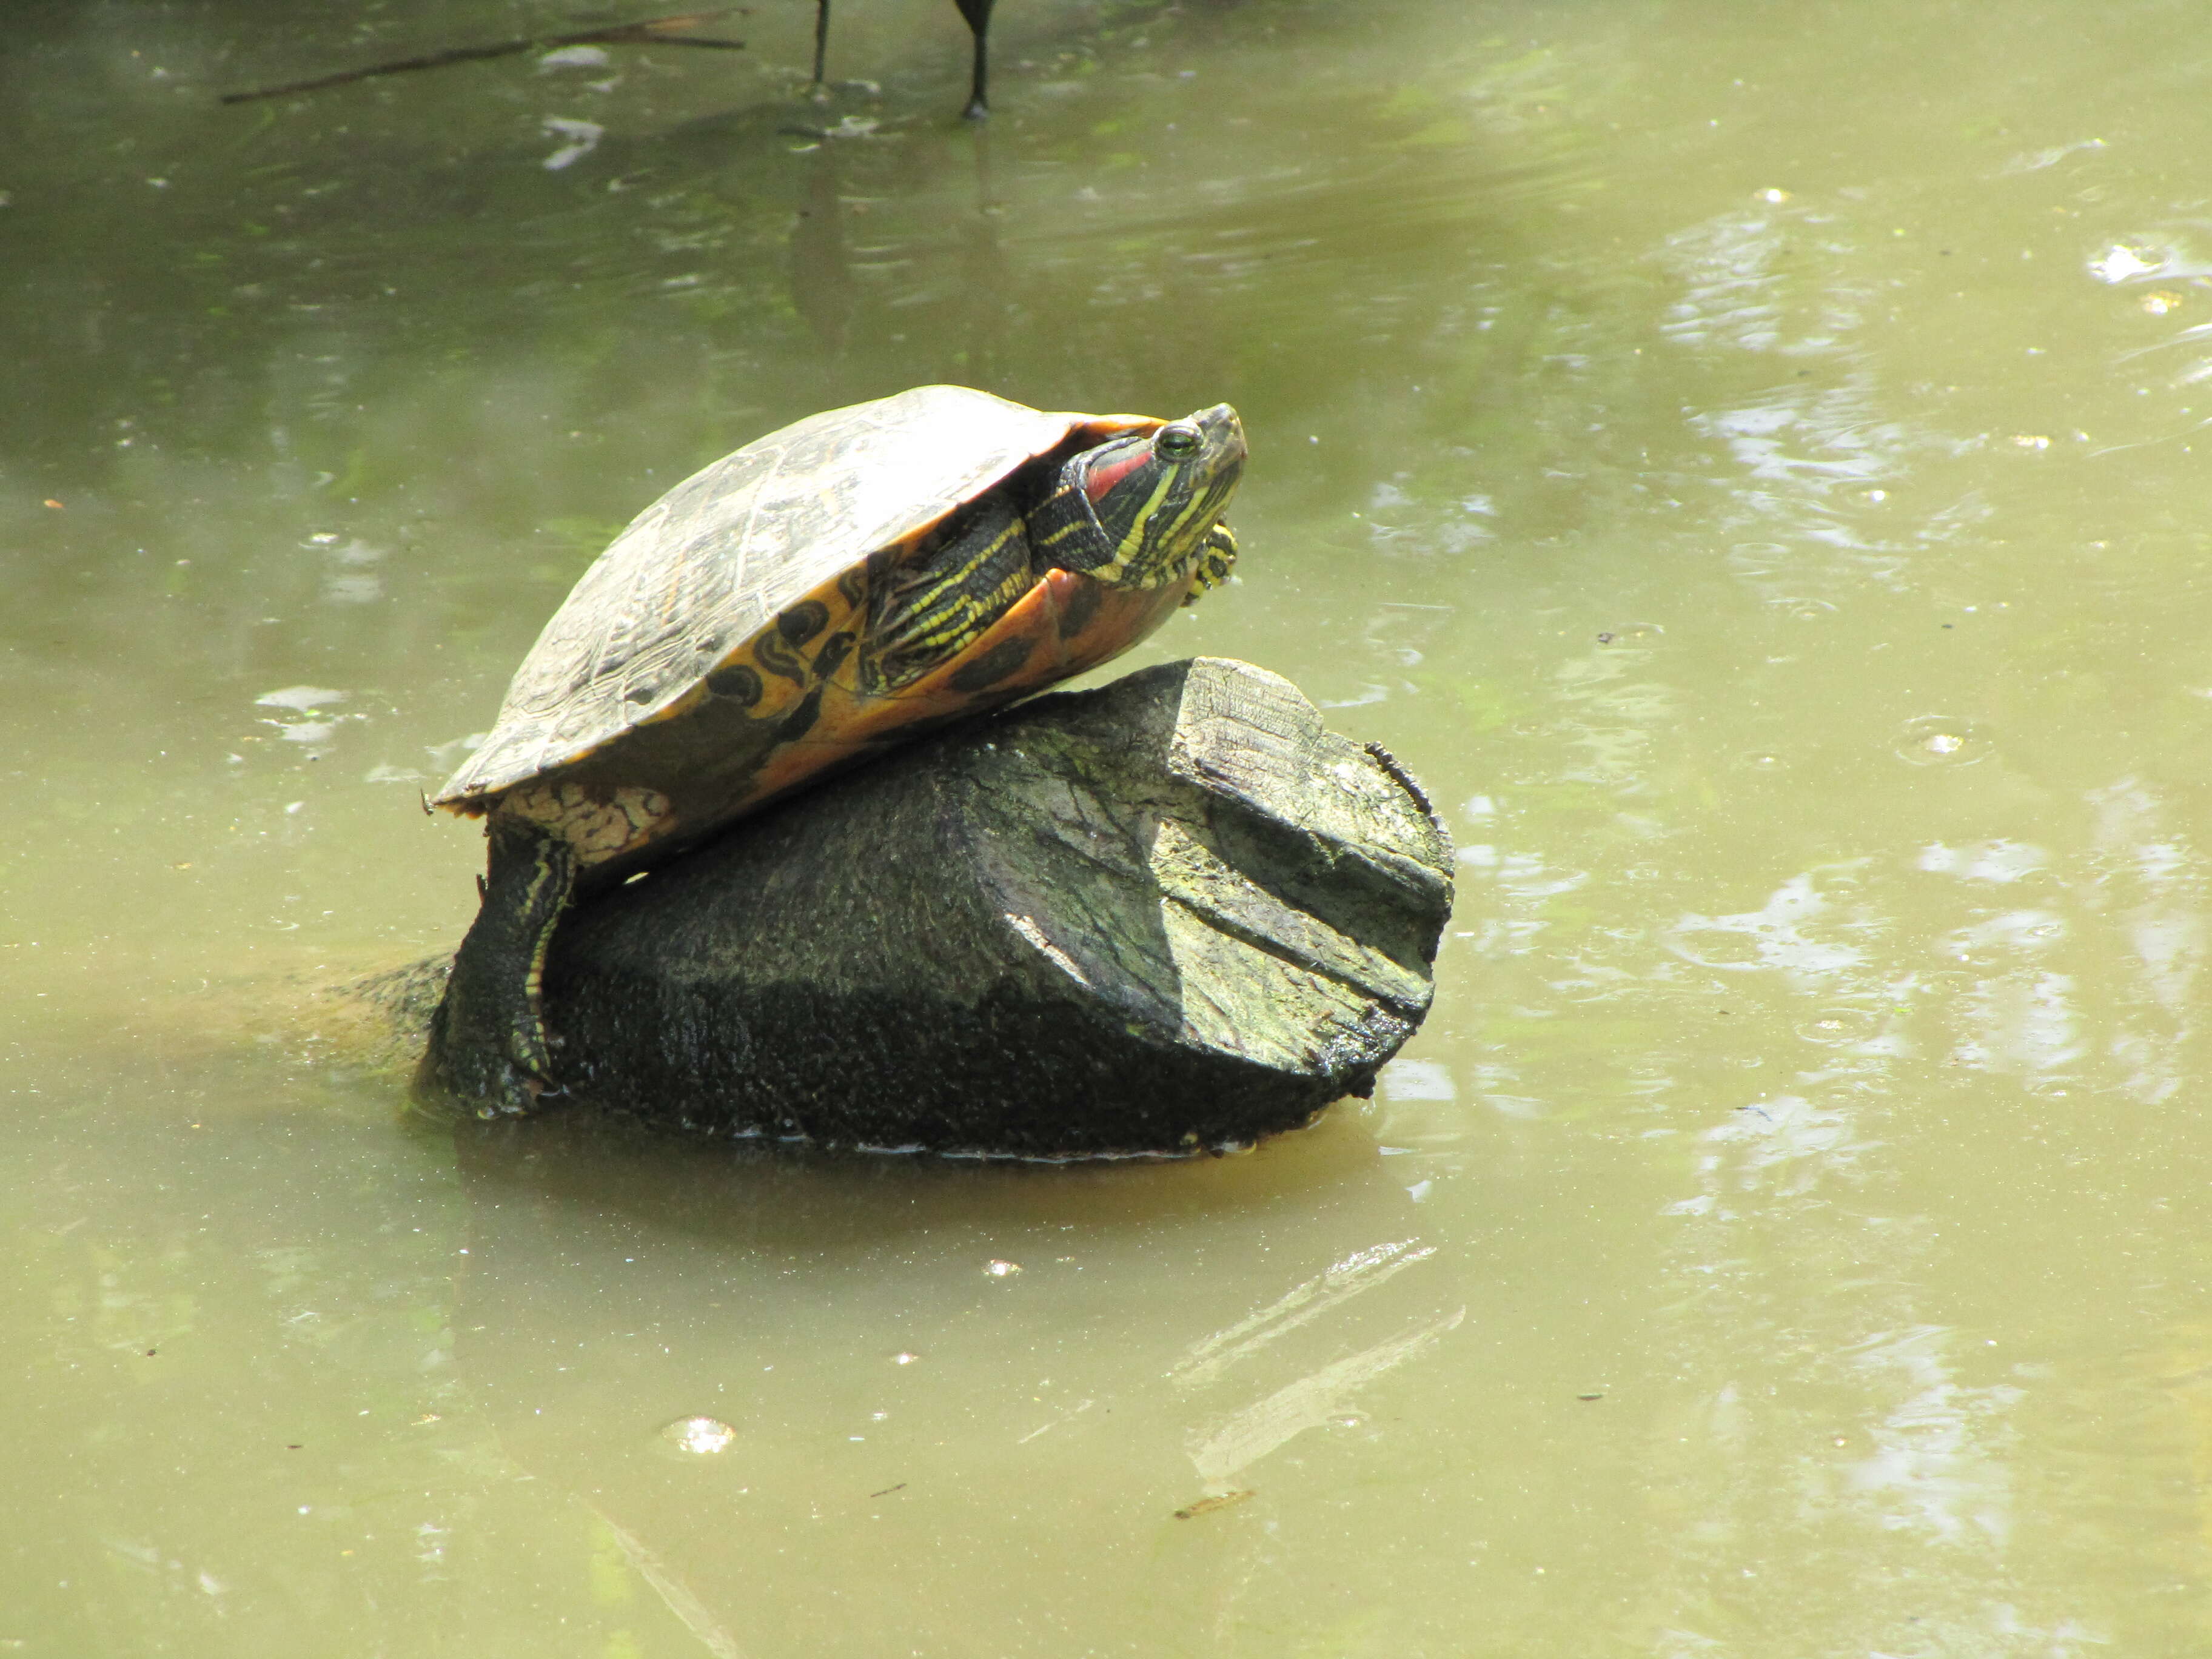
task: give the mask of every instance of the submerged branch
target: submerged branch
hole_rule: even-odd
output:
[[[561,34],[531,37],[490,45],[460,47],[267,88],[222,94],[220,102],[229,105],[321,89],[382,76],[510,56],[534,50],[589,45],[664,44],[731,50],[743,49],[744,41],[677,33],[728,15],[727,8],[711,11],[673,15]]]

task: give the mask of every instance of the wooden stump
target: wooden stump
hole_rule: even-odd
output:
[[[557,933],[544,987],[558,1066],[576,1101],[701,1130],[804,1137],[821,1143],[1044,1157],[1177,1152],[1238,1144],[1304,1123],[1335,1098],[1362,1094],[1427,1012],[1433,958],[1450,902],[1450,846],[1418,787],[1385,751],[1327,732],[1316,709],[1285,679],[1246,663],[1203,658],[1142,671],[1098,690],[1056,694],[915,744],[738,825],[720,839],[577,908]],[[435,972],[374,990],[405,1022],[418,1023],[436,996]]]

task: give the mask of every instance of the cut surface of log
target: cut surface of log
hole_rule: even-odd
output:
[[[913,744],[736,826],[720,839],[576,908],[556,933],[544,984],[547,1019],[574,1101],[696,1130],[799,1137],[829,1144],[1048,1158],[1185,1152],[1247,1142],[1305,1122],[1334,1099],[1364,1093],[1427,1012],[1434,954],[1450,903],[1451,848],[1417,786],[1386,752],[1328,732],[1314,706],[1283,678],[1243,662],[1203,658],[1145,670],[1097,690],[1054,694]],[[436,1000],[435,974],[427,967],[371,991],[403,1024]]]

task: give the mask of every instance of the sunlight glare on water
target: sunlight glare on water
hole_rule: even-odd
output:
[[[965,32],[941,0],[839,5],[828,104],[801,98],[812,9],[756,6],[742,54],[624,46],[511,58],[225,108],[218,93],[580,21],[562,6],[27,8],[0,62],[13,396],[0,404],[11,839],[0,863],[9,1280],[0,1653],[864,1656],[2191,1656],[2212,1644],[2212,1318],[2201,1216],[2212,680],[2212,536],[2197,447],[2212,416],[2203,55],[2170,4],[1751,9],[1719,2],[1473,9],[1454,0],[1007,0],[988,129],[963,125]],[[1366,1101],[1244,1157],[1018,1168],[655,1142],[571,1120],[441,1135],[413,1127],[314,989],[453,943],[471,914],[481,838],[418,805],[487,731],[507,677],[577,574],[629,516],[697,465],[805,413],[943,380],[1058,410],[1239,408],[1250,436],[1237,576],[1114,669],[1204,652],[1262,663],[1423,779],[1459,849],[1433,1015]]]

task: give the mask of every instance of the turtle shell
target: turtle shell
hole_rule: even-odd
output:
[[[1110,656],[1158,625],[1182,598],[1173,588],[1129,593],[1055,570],[963,650],[917,681],[888,689],[868,673],[864,640],[871,593],[948,518],[1034,460],[1163,424],[1152,417],[1042,412],[970,388],[939,386],[814,416],[756,441],[684,481],[640,514],[590,568],[547,625],[512,682],[493,732],[436,797],[436,805],[471,816],[507,804],[572,842],[584,866],[635,866],[673,837],[691,838],[821,771],[945,720],[1006,701]]]

